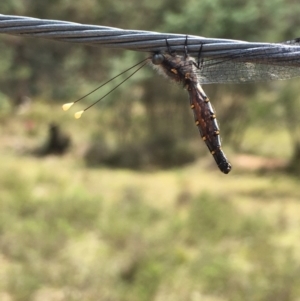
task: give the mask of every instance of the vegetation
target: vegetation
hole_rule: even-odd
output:
[[[1,126],[0,149],[1,163],[0,186],[0,301],[73,301],[77,300],[130,301],[167,300],[242,301],[297,301],[300,294],[299,205],[299,161],[300,155],[298,79],[282,83],[252,85],[204,87],[213,102],[220,119],[224,148],[233,165],[233,171],[227,176],[220,173],[200,139],[187,104],[187,93],[163,80],[146,67],[101,104],[76,121],[71,114],[62,112],[61,105],[90,91],[102,81],[141,60],[142,55],[12,36],[0,36],[0,120]],[[1,13],[138,29],[178,32],[208,36],[272,42],[291,39],[299,35],[299,5],[290,0],[230,1],[211,0],[195,1],[72,1],[63,0],[49,1],[14,0],[0,2]],[[48,127],[53,122],[72,138],[72,149],[64,156],[36,156],[45,144]],[[88,104],[78,104],[78,111]]]
[[[296,300],[299,293],[300,266],[298,242],[299,232],[299,198],[298,179],[278,171],[251,171],[253,164],[244,159],[245,167],[239,163],[240,154],[232,154],[234,169],[230,176],[225,176],[218,171],[210,155],[204,156],[197,161],[183,167],[164,171],[158,170],[131,171],[127,169],[90,168],[86,166],[82,153],[89,145],[88,132],[94,128],[99,112],[92,110],[87,119],[76,122],[73,117],[61,112],[60,105],[51,105],[37,101],[30,111],[21,115],[8,114],[2,117],[1,154],[0,243],[0,299],[21,301],[64,300],[233,300]],[[67,129],[72,128],[73,146],[72,151],[63,157],[51,156],[45,158],[33,156],[34,150],[44,143],[47,127],[40,124],[54,117]],[[259,135],[264,136],[257,128],[247,133],[247,142],[253,145]],[[266,151],[273,148],[270,142],[285,136],[274,133],[262,148]],[[104,121],[110,117],[102,114]],[[104,125],[95,126],[101,129]]]

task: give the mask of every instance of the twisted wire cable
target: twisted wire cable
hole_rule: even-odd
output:
[[[125,30],[112,27],[82,24],[56,20],[41,19],[21,16],[7,15],[0,14],[0,33],[34,37],[54,40],[59,41],[104,47],[154,53],[161,52],[165,52],[169,51],[166,41],[172,46],[172,51],[176,51],[177,54],[184,54],[187,50],[190,56],[197,57],[201,48],[201,57],[214,59],[217,58],[234,59],[240,62],[261,62],[266,64],[270,64],[278,62],[296,62],[300,65],[300,44],[298,39],[293,40],[282,43],[255,43],[236,40],[211,38],[191,35],[163,33],[149,31],[133,30]],[[185,45],[186,38],[189,42]]]

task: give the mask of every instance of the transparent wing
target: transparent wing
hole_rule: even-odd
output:
[[[210,58],[206,58],[200,62],[200,66],[196,69],[200,84],[221,83],[240,83],[261,81],[289,79],[295,77],[300,76],[300,52],[298,47],[289,47],[285,44],[278,44],[272,47],[256,48],[241,50],[228,51],[223,54],[219,54]]]

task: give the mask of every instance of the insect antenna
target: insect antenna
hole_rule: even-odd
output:
[[[66,111],[72,106],[76,103],[88,96],[99,89],[115,79],[120,76],[141,64],[143,64],[133,72],[122,81],[103,96],[92,104],[83,110],[76,113],[75,114],[75,119],[79,119],[84,112],[99,102],[108,95],[115,90],[126,81],[130,78],[142,68],[146,65],[149,58],[147,58],[127,69],[123,71],[119,74],[110,79],[104,83],[100,85],[90,92],[73,102],[64,104],[62,107],[63,110]]]

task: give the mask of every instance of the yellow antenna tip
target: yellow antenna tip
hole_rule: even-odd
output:
[[[79,119],[84,112],[84,110],[80,111],[79,111],[75,113],[75,118],[78,119]]]
[[[67,103],[62,106],[62,109],[65,111],[69,110],[69,108],[75,103],[73,102],[71,103]]]

